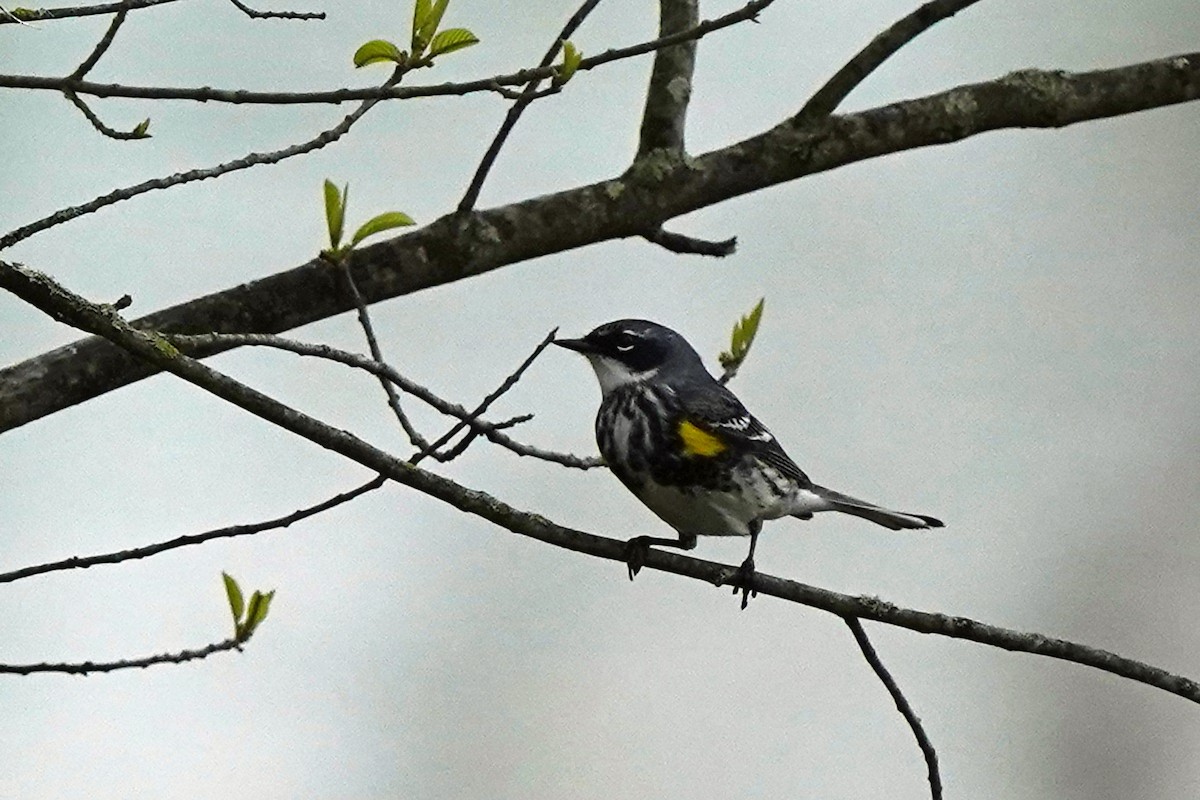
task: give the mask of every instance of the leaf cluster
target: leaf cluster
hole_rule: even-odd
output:
[[[746,315],[742,316],[732,329],[730,349],[721,353],[718,357],[719,362],[727,375],[732,376],[740,367],[747,356],[758,330],[764,307],[765,298],[761,298],[751,311]]]
[[[450,0],[415,0],[409,51],[401,50],[393,41],[382,39],[370,40],[359,47],[353,57],[353,64],[358,68],[377,63],[395,63],[398,68],[409,69],[431,65],[434,58],[477,44],[480,40],[467,28],[453,28],[438,30]]]
[[[254,591],[248,604],[244,600],[243,593],[236,580],[228,574],[223,572],[222,576],[226,593],[234,623],[234,639],[241,644],[248,641],[258,627],[267,617],[271,603],[275,594],[275,589],[268,592]]]
[[[551,82],[553,87],[560,87],[568,82],[576,72],[582,60],[583,55],[570,40],[564,40],[562,44],[563,63],[556,66],[554,76]]]
[[[388,230],[417,224],[414,220],[404,212],[394,211],[385,212],[374,216],[358,227],[348,244],[342,246],[345,216],[348,200],[348,183],[341,190],[327,178],[324,182],[324,204],[330,247],[320,254],[330,261],[339,262],[365,238]]]

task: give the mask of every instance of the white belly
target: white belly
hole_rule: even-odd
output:
[[[778,518],[792,513],[790,500],[763,490],[759,491],[746,487],[740,492],[730,493],[700,489],[685,491],[675,486],[663,486],[647,480],[637,492],[638,498],[668,524],[681,533],[696,535],[723,536],[749,536],[752,521]]]

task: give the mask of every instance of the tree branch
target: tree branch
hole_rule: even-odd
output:
[[[104,123],[76,93],[70,90],[65,90],[64,95],[84,116],[93,127],[104,136],[117,140],[139,140],[149,137],[144,131],[139,130],[138,126],[128,131],[121,131],[110,127]]]
[[[177,664],[206,658],[214,653],[240,649],[245,642],[232,638],[202,648],[162,654],[140,658],[107,662],[43,663],[22,665],[0,664],[0,674],[10,674],[27,675],[35,673],[63,673],[79,675],[86,675],[94,673],[103,673],[132,668],[143,668],[158,664],[171,663]]]
[[[215,89],[208,87],[178,88],[104,84],[51,77],[16,75],[0,75],[0,88],[11,88],[58,91],[72,89],[82,95],[240,104],[316,104],[442,96],[457,96],[480,92],[498,92],[501,87],[522,85],[554,77],[556,67],[546,66],[467,82],[411,87],[370,87],[309,92],[263,92]],[[668,46],[703,37],[711,33],[753,18],[775,0],[753,0],[739,10],[703,22],[687,31],[622,48],[613,48],[582,60],[576,71],[587,71],[617,61],[647,54]],[[95,13],[114,13],[120,4],[102,6],[107,10]]]
[[[416,397],[442,413],[457,418],[470,427],[474,432],[519,455],[532,457],[579,469],[587,469],[602,466],[603,462],[597,458],[587,458],[545,450],[521,443],[500,432],[502,428],[515,424],[511,419],[508,424],[492,423],[477,419],[477,413],[442,398],[427,388],[404,376],[388,364],[325,345],[306,343],[266,334],[204,334],[194,336],[172,335],[168,338],[191,355],[198,353],[208,354],[213,343],[227,349],[230,344],[270,347],[306,356],[321,358],[365,371],[398,387],[403,391]],[[426,456],[419,451],[409,462],[415,464]],[[527,363],[522,365],[516,376],[525,369]],[[539,346],[534,355],[540,352],[544,346]]]
[[[15,15],[10,12],[6,15],[0,15],[0,25],[33,22],[117,13],[123,9],[136,10],[178,1],[176,0],[123,0],[118,2],[93,5],[30,10],[25,14]]]
[[[441,476],[425,471],[372,446],[352,434],[320,422],[183,355],[159,334],[133,328],[110,306],[92,303],[70,292],[44,274],[0,261],[0,286],[57,320],[104,337],[141,359],[290,432],[464,512],[476,515],[512,532],[576,552],[625,563],[627,543],[556,525],[542,516],[521,511],[481,491],[473,490]],[[926,633],[932,633],[1074,662],[1150,685],[1200,704],[1200,684],[1153,666],[1070,641],[1006,629],[965,618],[901,608],[872,597],[854,597],[755,572],[746,585],[755,592],[828,611],[839,616],[870,619]],[[645,566],[723,586],[740,581],[738,568],[653,549],[646,554]]]
[[[641,158],[655,150],[662,150],[673,156],[682,157],[685,150],[685,129],[687,108],[691,95],[697,41],[691,40],[658,50],[655,56],[643,113],[637,157]],[[699,24],[698,0],[660,0],[660,38],[686,30]]]
[[[233,5],[251,19],[276,19],[299,20],[323,20],[326,16],[324,12],[263,11],[257,10],[246,5],[238,0],[230,0]]]
[[[700,255],[723,258],[736,252],[737,237],[717,241],[703,240],[668,231],[660,227],[642,235],[646,240],[674,253]]]
[[[110,25],[93,50],[68,78],[79,81],[97,64],[99,60],[109,48],[118,30],[126,19],[129,9],[128,4],[121,4]]]
[[[367,306],[358,289],[352,273],[343,261],[339,264],[356,310],[360,326],[363,330],[372,358],[379,363],[385,363],[374,329]],[[386,377],[378,376],[378,380],[386,395],[387,402],[398,422],[413,446],[422,449],[428,447],[428,442],[412,423],[403,410],[399,397],[390,381]]]
[[[805,119],[831,114],[858,85],[893,54],[931,27],[980,0],[931,0],[878,35],[822,86],[801,109],[796,118]]]
[[[268,530],[281,529],[350,501],[383,485],[385,478],[379,476],[366,483],[307,508],[301,509],[283,517],[252,524],[245,524],[226,527],[195,534],[183,535],[170,540],[136,548],[85,557],[76,557],[30,566],[0,574],[0,584],[13,582],[33,576],[62,570],[84,569],[103,564],[114,564],[151,557],[176,548],[199,544],[218,538],[230,538],[260,533]]]
[[[879,657],[857,617],[849,616],[842,618],[850,629],[865,658],[892,698],[897,708],[910,727],[926,762],[932,800],[942,800],[942,786],[936,752],[924,729],[922,724],[896,682]]]
[[[427,456],[433,456],[436,460],[444,462],[456,457],[462,453],[474,438],[484,431],[480,428],[471,425],[498,399],[510,390],[533,362],[553,342],[557,331],[556,327],[539,343],[528,357],[501,384],[496,390],[486,396],[477,407],[448,430],[444,435],[434,442],[427,445],[410,459],[410,463],[415,464]],[[443,457],[439,457],[437,451],[447,443],[458,433],[471,426],[471,431],[463,441]],[[496,431],[498,426],[492,425],[492,432]]]
[[[506,114],[505,118],[481,160],[457,208],[459,214],[467,213],[474,207],[484,182],[510,133],[528,105],[546,93],[538,93],[538,86],[543,78],[538,78],[528,82]],[[548,49],[539,65],[538,69],[548,69],[562,48],[563,44],[582,23],[598,4],[600,0],[586,0],[568,20],[558,36]]]
[[[1027,71],[865,111],[796,124],[789,120],[761,134],[692,159],[692,163],[655,174],[629,175],[457,218],[450,214],[423,228],[352,252],[348,263],[368,304],[480,274],[506,265],[611,239],[642,235],[649,226],[752,191],[882,155],[963,140],[986,131],[1028,127],[1051,128],[1190,101],[1200,97],[1200,52],[1113,69],[1082,73]],[[149,315],[133,325],[172,333],[257,331],[277,333],[346,311],[351,307],[328,263],[316,258],[305,265]],[[157,369],[98,339],[85,339],[0,371],[0,433],[155,373]],[[216,345],[197,356],[210,355],[230,348]]]
[[[365,101],[333,127],[304,142],[265,153],[254,152],[238,159],[207,168],[191,170],[147,181],[108,193],[81,205],[62,209],[34,222],[20,227],[0,237],[0,250],[6,249],[16,243],[37,233],[121,201],[127,200],[147,192],[212,178],[255,166],[274,164],[289,158],[317,150],[339,139],[379,101],[374,99]],[[404,73],[403,68],[398,68],[384,85],[397,83]]]

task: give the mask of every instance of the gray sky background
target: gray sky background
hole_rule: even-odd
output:
[[[738,235],[739,253],[723,262],[674,256],[640,241],[613,242],[518,265],[374,307],[385,353],[404,373],[465,404],[490,391],[552,326],[574,336],[614,317],[645,316],[681,330],[713,366],[734,318],[767,297],[760,338],[734,389],[816,480],[881,503],[943,517],[944,532],[900,536],[848,517],[772,523],[760,543],[760,569],[818,585],[1086,642],[1198,678],[1200,371],[1199,111],[1195,104],[1055,131],[1007,132],[864,163],[719,205],[674,223],[673,229],[714,238]],[[0,661],[105,660],[197,646],[228,635],[219,571],[279,593],[267,624],[242,655],[83,679],[48,676],[0,681],[0,796],[354,798],[926,797],[925,768],[909,732],[836,617],[762,598],[744,613],[726,592],[651,571],[630,584],[621,565],[588,559],[515,536],[397,486],[290,529],[172,552],[147,561],[32,579],[0,587]],[[10,254],[96,300],[132,294],[135,315],[305,262],[323,245],[320,180],[351,183],[351,222],[396,207],[426,223],[454,206],[506,107],[497,96],[387,104],[371,113],[343,142],[306,157],[125,202],[22,243]],[[0,436],[0,569],[122,548],[286,513],[366,480],[364,471],[168,377],[158,377]],[[1200,793],[1200,715],[1184,699],[1072,665],[871,625],[870,633],[938,746],[948,798],[1178,798]],[[346,110],[96,102],[107,123],[126,128],[151,115],[153,140],[126,144],[101,138],[60,96],[4,93],[0,230],[122,186],[301,140],[338,121]],[[1039,3],[992,0],[940,25],[882,68],[846,104],[857,109],[1031,67],[1088,70],[1197,50],[1200,26],[1193,1]],[[371,82],[349,66],[354,47],[372,37],[406,38],[410,8],[380,3],[326,6],[327,22],[251,22],[224,4],[189,2],[134,14],[92,78],[112,82],[302,90]],[[703,40],[689,125],[691,152],[715,148],[776,123],[909,4],[778,2],[760,20]],[[632,155],[649,59],[589,72],[526,113],[481,197],[485,207],[619,174]],[[663,528],[606,472],[576,473],[478,445],[444,473],[562,523],[622,538]],[[400,454],[409,451],[369,377],[285,354],[243,351],[214,359],[216,367]],[[571,10],[556,3],[454,0],[446,24],[470,26],[484,41],[417,77],[429,83],[472,78],[534,64]],[[584,360],[548,351],[496,413],[536,413],[519,436],[541,446],[590,454],[597,389]],[[64,75],[90,50],[107,19],[0,28],[0,71]],[[12,363],[77,338],[77,333],[0,294],[0,363]],[[603,3],[573,40],[587,54],[653,37],[655,4]],[[299,338],[365,350],[349,314],[294,333]],[[746,542],[703,540],[696,555],[739,563]],[[409,403],[428,432],[446,424]],[[706,18],[738,5],[706,2]]]

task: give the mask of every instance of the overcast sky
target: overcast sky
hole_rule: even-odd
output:
[[[381,304],[372,309],[384,351],[403,373],[466,405],[492,390],[554,325],[573,337],[615,317],[647,317],[681,330],[713,366],[734,319],[766,296],[761,338],[733,387],[815,481],[880,503],[944,518],[944,531],[903,535],[837,515],[769,523],[758,546],[759,569],[824,587],[1086,642],[1199,678],[1200,343],[1200,106],[1193,104],[1054,131],[1003,132],[848,167],[709,208],[670,226],[706,238],[740,237],[738,254],[720,261],[672,255],[638,240],[587,247]],[[0,587],[0,662],[106,660],[198,646],[229,635],[220,571],[278,593],[270,618],[243,654],[108,676],[5,678],[0,684],[0,797],[548,798],[928,796],[924,764],[907,728],[837,617],[762,597],[743,613],[725,591],[648,570],[631,585],[623,568],[520,538],[402,487],[390,487],[287,530],[174,551],[146,561],[40,577]],[[304,263],[324,245],[320,181],[351,183],[350,222],[397,208],[426,223],[453,208],[507,106],[499,97],[478,95],[379,106],[341,143],[305,157],[131,200],[25,241],[8,254],[98,301],[133,295],[133,316]],[[281,515],[367,480],[369,473],[169,377],[156,377],[0,436],[0,571]],[[1170,799],[1200,794],[1200,710],[1179,697],[1069,664],[867,624],[939,751],[948,798]],[[338,121],[347,109],[96,102],[96,110],[115,128],[152,117],[153,140],[125,144],[100,137],[61,96],[9,91],[0,96],[5,165],[0,175],[0,231],[124,185],[297,142]],[[1088,71],[1200,49],[1195,0],[987,1],[920,37],[849,98],[846,109],[864,108],[1030,67]],[[325,22],[250,21],[220,2],[182,2],[133,14],[92,77],[117,83],[297,90],[365,84],[383,77],[354,72],[349,56],[367,38],[406,39],[409,6],[334,3]],[[702,41],[687,141],[695,154],[761,131],[797,109],[818,84],[909,4],[777,2],[760,18]],[[585,74],[526,113],[481,195],[484,208],[620,174],[633,153],[649,60],[633,60]],[[443,473],[564,524],[620,538],[669,532],[605,471],[573,472],[479,444]],[[212,365],[403,456],[410,451],[371,378],[282,353],[237,351]],[[469,26],[484,40],[416,78],[435,83],[511,71],[535,63],[572,9],[557,3],[453,0],[446,24]],[[536,413],[517,433],[535,445],[590,455],[598,388],[584,360],[560,350],[544,353],[495,414]],[[92,19],[0,28],[0,72],[51,75],[71,72],[108,24]],[[0,364],[13,363],[79,337],[9,295],[0,295]],[[609,0],[573,38],[586,55],[654,36],[655,6]],[[345,315],[292,333],[299,338],[366,350],[353,317]],[[701,540],[696,556],[740,563],[746,542]],[[409,402],[427,433],[448,424]],[[739,5],[704,3],[707,18]]]

